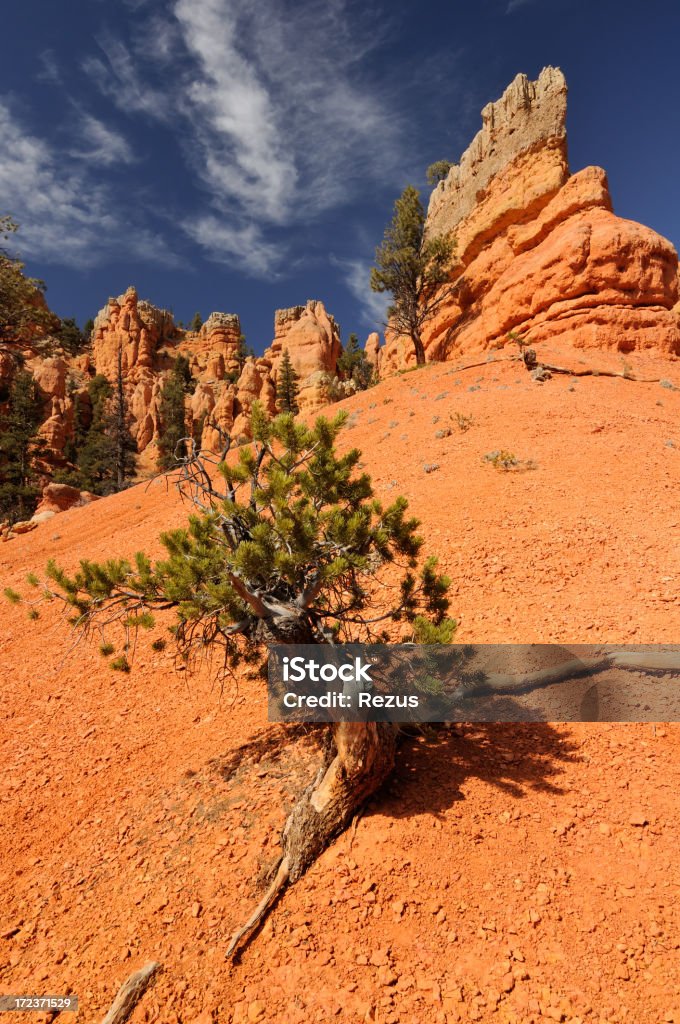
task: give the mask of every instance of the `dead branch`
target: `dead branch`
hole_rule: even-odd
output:
[[[101,1024],[120,1024],[127,1020],[145,991],[151,980],[161,967],[159,962],[149,962],[136,972],[130,975],[120,988],[112,1005]]]
[[[279,864],[277,872],[271,885],[247,921],[233,933],[230,943],[225,955],[227,957],[231,956],[242,938],[250,935],[264,918],[273,902],[286,885],[290,876],[288,858],[284,857]]]

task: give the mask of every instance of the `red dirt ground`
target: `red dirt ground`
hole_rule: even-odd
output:
[[[133,1022],[415,1022],[680,1022],[679,842],[680,725],[465,725],[404,742],[393,782],[274,909],[263,931],[235,963],[224,960],[228,938],[259,898],[259,879],[276,858],[277,836],[292,801],[314,768],[314,734],[285,743],[282,727],[267,725],[264,693],[246,682],[237,694],[219,692],[207,669],[189,680],[149,644],[162,630],[141,639],[130,676],[112,672],[94,644],[77,645],[53,604],[30,623],[25,606],[4,605],[0,653],[2,740],[0,883],[0,990],[7,992],[78,993],[84,1022],[100,1020],[126,976],[152,958],[164,968],[133,1014]],[[512,363],[468,370],[439,365],[405,374],[343,403],[352,415],[343,443],[362,447],[379,495],[407,494],[429,544],[452,577],[460,641],[671,642],[680,640],[680,508],[680,390],[619,379],[558,377],[540,386]],[[26,572],[40,572],[49,556],[71,568],[78,559],[158,549],[155,536],[187,515],[176,496],[157,482],[61,515],[0,547],[2,582],[26,593]],[[633,373],[680,381],[680,364],[628,357]],[[500,473],[482,457],[502,448],[537,466],[523,472]],[[619,370],[619,361],[597,354],[588,361]],[[455,413],[474,417],[469,430],[459,430]],[[577,368],[583,353],[558,356]]]

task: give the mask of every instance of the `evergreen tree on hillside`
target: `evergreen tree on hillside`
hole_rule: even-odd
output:
[[[299,392],[299,377],[292,364],[287,349],[284,349],[283,354],[278,370],[276,385],[276,403],[278,411],[296,414],[300,411],[297,400]]]
[[[186,418],[185,399],[187,392],[191,390],[193,379],[191,375],[189,360],[180,355],[176,360],[171,373],[163,385],[160,402],[160,414],[162,429],[158,444],[159,455],[157,465],[159,470],[166,471],[176,465],[179,459],[183,458],[186,453],[185,439],[190,436]]]
[[[43,403],[33,377],[28,371],[20,370],[16,375],[10,389],[6,410],[0,418],[0,520],[19,521],[27,518],[34,512],[40,492],[37,483],[36,462],[45,452],[45,445],[38,435],[38,429],[42,421],[42,411]]]
[[[27,277],[23,274],[24,264],[0,244],[0,350],[5,342],[33,340],[49,332],[55,326],[55,318],[46,307],[43,298],[45,283],[39,280]],[[18,230],[18,226],[9,216],[0,216],[0,242],[5,242]]]
[[[79,328],[74,318],[65,318],[60,321],[60,325],[56,333],[58,340],[67,353],[71,355],[77,355],[85,348],[88,343],[88,337]]]
[[[372,269],[370,282],[372,290],[380,293],[391,292],[393,301],[387,312],[390,326],[398,333],[409,337],[413,343],[417,365],[425,364],[425,353],[422,337],[423,327],[433,316],[448,296],[447,289],[443,287],[447,281],[447,267],[454,250],[454,243],[450,238],[442,236],[424,240],[425,214],[417,189],[408,185],[395,204],[393,218],[385,233],[383,241],[376,251],[376,263]]]
[[[122,370],[119,362],[115,387],[101,374],[94,377],[87,388],[91,409],[91,417],[89,426],[75,459],[77,470],[75,474],[61,475],[64,481],[101,495],[110,494],[122,489],[134,473],[136,464],[136,446],[128,427],[128,413],[123,387]]]
[[[353,381],[359,389],[364,390],[373,382],[374,371],[372,366],[366,357],[365,351],[361,348],[356,333],[351,333],[347,345],[344,349],[337,363],[337,368],[343,379]]]
[[[129,417],[124,390],[124,381],[122,369],[122,348],[119,347],[117,357],[117,369],[111,428],[114,445],[115,459],[115,472],[116,490],[122,490],[126,483],[134,473],[136,465],[136,445],[130,433],[129,426]]]
[[[191,493],[197,509],[186,527],[161,534],[165,557],[154,563],[142,552],[131,562],[115,557],[99,565],[85,560],[72,577],[52,562],[47,570],[54,589],[70,606],[76,623],[84,629],[118,621],[123,629],[154,626],[153,611],[174,608],[173,641],[192,667],[191,654],[222,647],[226,674],[244,663],[264,668],[269,647],[278,644],[329,644],[387,642],[395,637],[418,643],[450,643],[457,624],[447,617],[449,580],[437,572],[436,558],[421,558],[423,539],[417,535],[418,521],[407,515],[408,502],[400,496],[388,507],[374,497],[370,477],[356,470],[362,455],[356,448],[338,455],[334,442],[347,416],[344,412],[330,421],[320,417],[311,429],[285,413],[270,421],[262,407],[255,402],[251,423],[252,442],[238,449],[238,458],[222,462],[218,479],[197,459]],[[319,771],[300,796],[283,830],[273,885],[246,925],[234,933],[227,954],[253,930],[284,885],[296,882],[390,774],[395,762],[397,728],[388,722],[336,722],[329,726]]]
[[[200,330],[203,324],[203,320],[200,312],[196,312],[191,320],[188,325],[188,330],[196,333]]]

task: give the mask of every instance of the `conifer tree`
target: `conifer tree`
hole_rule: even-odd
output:
[[[33,513],[40,492],[37,485],[36,462],[45,452],[45,443],[39,438],[38,429],[42,420],[42,401],[33,377],[27,370],[18,370],[11,386],[6,411],[0,418],[0,519],[14,522],[25,519]]]
[[[189,360],[180,354],[176,360],[172,370],[161,391],[160,412],[162,431],[158,444],[159,454],[157,464],[159,470],[165,471],[173,467],[186,453],[185,440],[189,435],[186,418],[185,399],[186,393],[190,390],[193,379],[191,375]]]
[[[297,399],[299,392],[299,377],[292,364],[287,349],[284,349],[281,361],[278,369],[276,385],[276,402],[278,411],[296,414],[300,411]]]
[[[86,628],[118,619],[123,627],[152,625],[154,610],[175,609],[174,641],[185,658],[217,645],[222,648],[228,671],[243,663],[263,664],[269,645],[382,642],[395,638],[430,643],[450,643],[457,624],[447,617],[449,580],[437,572],[436,558],[421,558],[423,540],[402,496],[387,506],[375,499],[369,475],[356,472],[361,455],[357,448],[338,455],[334,442],[348,414],[341,413],[330,421],[320,417],[312,428],[296,422],[291,412],[271,420],[256,402],[251,420],[252,444],[238,448],[238,459],[230,459],[228,444],[216,479],[198,456],[184,468],[186,484],[199,510],[184,527],[160,535],[167,555],[155,563],[140,552],[132,562],[115,557],[102,564],[83,561],[73,577],[51,562],[47,569],[54,588],[73,610],[77,625]],[[271,889],[247,925],[235,932],[230,949],[259,922],[277,891],[297,880],[393,770],[397,734],[390,723],[338,722],[330,726],[328,752],[314,782],[304,791],[289,818],[281,838],[281,859]]]
[[[354,381],[358,388],[363,390],[370,386],[374,376],[374,371],[366,356],[365,351],[361,348],[356,333],[351,333],[347,344],[338,360],[337,368],[344,379]]]
[[[72,355],[76,355],[81,352],[86,345],[88,340],[84,333],[79,328],[74,318],[65,318],[60,321],[60,325],[56,333],[60,343],[65,350]]]
[[[201,328],[203,324],[203,320],[200,312],[196,312],[193,317],[188,326],[188,330],[192,332],[197,333]]]
[[[48,310],[43,299],[45,284],[40,280],[27,277],[23,272],[24,264],[4,247],[0,245],[0,351],[6,341],[28,341],[41,337],[55,327],[56,319]],[[5,242],[18,230],[18,225],[8,216],[0,216],[0,241]]]
[[[76,454],[77,473],[62,478],[67,482],[101,495],[109,494],[122,489],[133,474],[136,466],[136,446],[129,432],[127,405],[122,384],[122,368],[119,364],[115,389],[104,375],[99,374],[93,378],[88,387],[88,393],[91,409],[90,423],[81,446]]]
[[[425,216],[418,190],[409,185],[395,203],[393,218],[385,233],[383,241],[376,251],[376,263],[371,272],[371,287],[375,292],[392,294],[393,302],[387,312],[389,325],[398,333],[409,337],[413,343],[417,365],[425,364],[425,353],[422,337],[423,327],[434,315],[449,294],[444,287],[447,280],[447,266],[454,250],[453,240],[443,236],[429,239],[424,238]]]

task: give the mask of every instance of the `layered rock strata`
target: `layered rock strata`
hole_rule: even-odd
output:
[[[572,175],[568,171],[566,137],[566,83],[560,70],[546,67],[535,83],[519,74],[500,99],[482,110],[482,128],[460,160],[431,194],[425,230],[427,238],[447,235],[456,242],[443,304],[422,331],[428,360],[444,360],[505,346],[512,331],[536,344],[547,341],[574,348],[605,348],[626,352],[651,348],[670,355],[680,353],[680,319],[678,315],[678,255],[672,244],[655,231],[614,215],[605,171],[591,166]],[[384,376],[415,361],[410,341],[387,330],[385,347],[380,351],[380,373]]]

